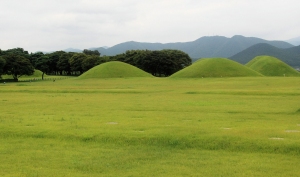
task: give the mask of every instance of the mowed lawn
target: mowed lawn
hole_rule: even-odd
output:
[[[273,176],[299,176],[300,172],[300,78],[269,77],[253,78],[211,78],[189,79],[150,78],[89,79],[85,80],[71,79],[53,81],[45,81],[10,83],[0,84],[0,176],[24,176],[28,177],[69,176],[192,176],[246,176]]]

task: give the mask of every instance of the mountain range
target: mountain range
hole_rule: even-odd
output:
[[[230,58],[239,62],[244,63],[249,60],[249,58],[253,53],[259,54],[263,53],[268,54],[275,57],[280,56],[285,56],[285,58],[277,57],[286,61],[291,61],[287,63],[293,66],[300,66],[300,61],[294,61],[298,55],[293,51],[299,49],[290,43],[283,41],[271,41],[253,37],[245,37],[240,35],[236,35],[230,38],[219,36],[208,36],[202,37],[194,41],[188,42],[166,43],[165,44],[159,43],[152,43],[138,42],[132,41],[121,43],[111,47],[107,47],[91,48],[88,50],[98,50],[102,56],[113,56],[119,54],[124,53],[128,50],[154,50],[171,49],[175,49],[180,50],[186,53],[194,60],[201,58],[211,58],[215,57]],[[81,50],[76,49],[68,49],[65,51],[72,51],[77,52]],[[296,45],[298,37],[289,41],[293,41]],[[247,54],[246,56],[242,57],[240,56]],[[263,52],[267,50],[271,52]]]
[[[180,50],[188,54],[192,58],[196,59],[200,58],[217,57],[226,57],[224,58],[230,57],[248,48],[249,47],[259,43],[266,43],[279,48],[289,48],[294,46],[286,42],[280,41],[268,41],[263,39],[251,37],[246,37],[237,35],[230,38],[220,36],[202,37],[194,41],[190,42],[166,43],[167,44],[157,43],[147,43],[137,42],[131,41],[118,44],[112,47],[106,49],[102,47],[98,48],[94,48],[92,49],[97,50],[103,55],[112,56],[126,52],[128,50],[154,50],[171,49],[175,49]]]

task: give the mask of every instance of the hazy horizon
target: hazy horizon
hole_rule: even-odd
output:
[[[106,49],[109,48],[114,47],[116,45],[128,42],[132,42],[147,43],[158,43],[162,44],[173,43],[179,43],[192,42],[199,39],[203,37],[221,37],[232,38],[234,36],[242,36],[244,35],[234,35],[230,37],[223,36],[219,35],[216,35],[212,36],[202,36],[190,41],[185,41],[169,42],[162,43],[160,42],[155,42],[139,41],[131,41],[133,40],[128,41],[124,41],[114,45],[110,46],[94,46],[82,49],[80,48],[69,47],[61,50],[73,49],[78,50],[76,49],[81,50],[94,48],[98,48],[102,47]],[[281,41],[286,42],[289,40],[267,40],[270,41]],[[254,36],[243,36],[245,37],[251,37],[258,38]],[[292,39],[296,39],[296,38],[298,39],[300,37],[292,38]]]

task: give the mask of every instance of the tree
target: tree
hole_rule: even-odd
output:
[[[71,71],[75,72],[79,72],[79,74],[83,73],[82,63],[87,57],[87,55],[82,53],[76,53],[78,54],[74,54],[69,60],[70,65],[71,69]]]
[[[30,58],[29,58],[32,65],[35,67],[36,65],[37,60],[41,57],[44,56],[44,53],[40,52],[35,52],[37,53],[32,53],[30,54]]]
[[[18,55],[13,53],[9,53],[3,56],[3,57],[6,61],[6,63],[4,67],[4,73],[10,75],[12,75],[14,80],[18,82],[18,78],[23,75],[32,75],[34,72],[34,68],[28,59],[23,56]]]
[[[168,76],[182,69],[187,66],[189,66],[192,62],[191,58],[185,53],[181,51],[177,50],[163,50],[159,51],[139,50],[130,50],[125,53],[114,56],[112,59],[128,63],[156,76]]]
[[[36,69],[40,69],[38,70],[42,71],[42,81],[44,78],[44,74],[49,72],[50,70],[49,60],[49,56],[48,55],[45,55],[41,56],[41,57],[37,59],[36,64]]]
[[[14,49],[9,49],[3,52],[4,54],[5,55],[9,53],[12,53],[16,55],[22,56],[28,59],[30,59],[30,55],[29,55],[28,51],[26,51],[22,48],[12,48]]]
[[[65,54],[67,52],[61,51],[58,51],[48,54],[49,59],[48,66],[49,64],[49,69],[48,74],[50,73],[54,74],[58,74],[56,73],[60,70],[57,68],[57,64],[59,60],[61,55]]]
[[[126,58],[126,56],[123,52],[122,54],[118,54],[114,56],[111,57],[111,60],[114,61],[120,61],[125,62]]]
[[[61,55],[57,63],[57,67],[58,69],[61,73],[61,76],[63,71],[67,73],[67,75],[70,75],[71,73],[71,69],[69,61],[71,57],[72,57],[74,53],[65,53]]]
[[[6,60],[0,56],[0,78],[1,80],[1,76],[4,72],[4,67],[6,63]]]
[[[99,64],[100,57],[95,55],[91,55],[93,56],[87,56],[82,62],[82,68],[84,72],[87,71],[97,65],[98,62]]]
[[[167,68],[165,71],[165,75],[170,75],[192,64],[192,60],[189,56],[189,55],[179,50],[174,50],[164,49],[166,50],[162,50],[161,52],[167,63]]]
[[[84,54],[89,55],[93,55],[100,56],[100,54],[98,50],[94,50],[94,51],[86,49],[84,49],[83,52]]]
[[[100,57],[96,64],[97,65],[110,61],[111,61],[111,58],[108,56],[104,56]]]

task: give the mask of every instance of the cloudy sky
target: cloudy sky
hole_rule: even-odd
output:
[[[31,52],[42,51],[52,51],[73,48],[83,49],[92,47],[111,46],[127,41],[168,43],[171,42],[183,42],[192,41],[204,36],[214,36],[216,35],[230,37],[237,34],[249,37],[257,37],[272,40],[286,40],[300,36],[300,1],[298,0],[25,0],[0,0],[0,49],[5,50],[12,48],[21,47]]]

